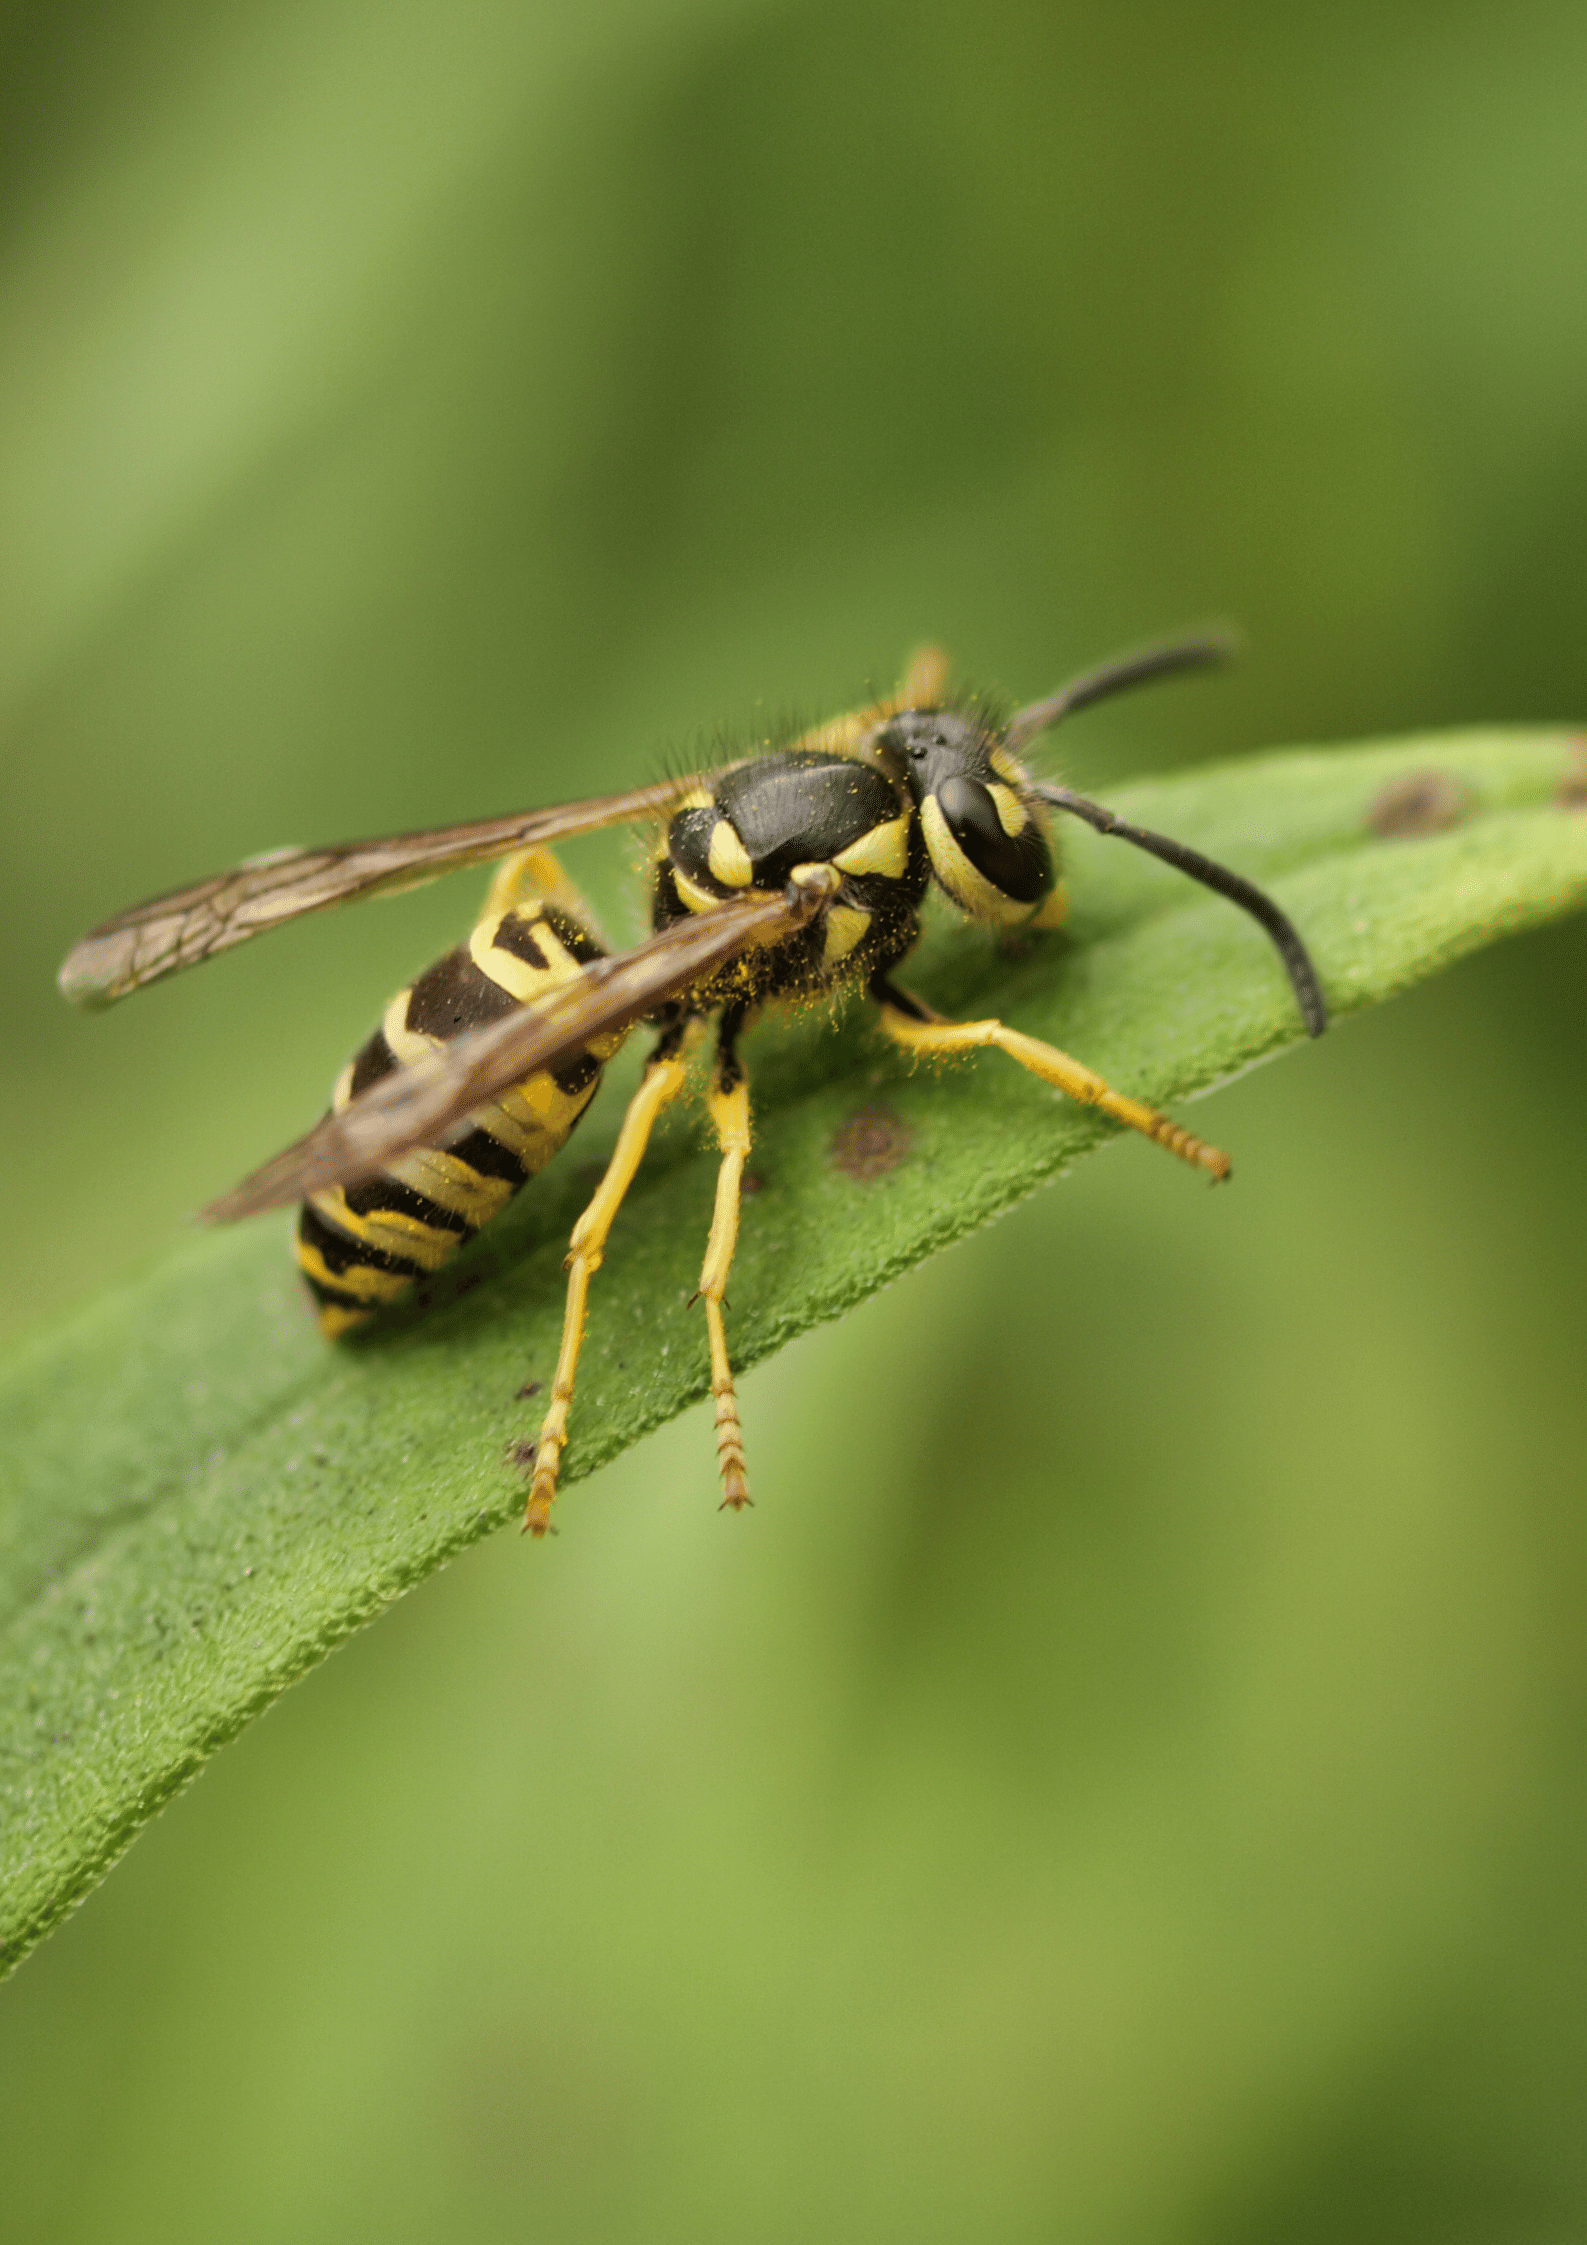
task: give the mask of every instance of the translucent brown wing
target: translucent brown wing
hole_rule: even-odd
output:
[[[673,925],[634,950],[593,962],[580,977],[531,1007],[453,1039],[435,1057],[386,1076],[201,1213],[204,1222],[228,1222],[297,1200],[319,1190],[362,1181],[414,1147],[440,1144],[471,1112],[517,1081],[569,1059],[596,1036],[622,1029],[755,946],[781,942],[809,921],[834,892],[838,876],[818,866],[809,877],[778,895],[750,894]]]
[[[70,1001],[89,1007],[106,1006],[157,979],[203,961],[285,921],[347,901],[417,886],[450,870],[483,864],[515,851],[662,812],[701,780],[693,775],[618,794],[529,813],[313,850],[284,849],[247,862],[232,871],[157,898],[109,919],[76,944],[59,971],[59,986]]]

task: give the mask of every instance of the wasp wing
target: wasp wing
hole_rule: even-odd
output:
[[[834,882],[812,878],[775,895],[752,893],[675,924],[630,952],[594,961],[581,976],[516,1014],[453,1038],[436,1056],[388,1075],[200,1213],[205,1222],[230,1222],[332,1187],[360,1182],[415,1147],[439,1144],[473,1112],[511,1085],[572,1058],[593,1039],[625,1028],[753,947],[780,942],[808,922],[830,895]]]
[[[89,1007],[107,1006],[130,992],[215,955],[290,919],[348,901],[417,886],[454,869],[487,863],[510,853],[664,811],[702,781],[696,774],[621,793],[529,813],[317,849],[276,851],[246,862],[232,871],[141,904],[101,924],[75,946],[60,969],[59,986],[71,1001]]]

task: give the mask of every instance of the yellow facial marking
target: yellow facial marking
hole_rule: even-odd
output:
[[[871,913],[840,904],[830,907],[826,917],[824,942],[821,963],[823,968],[830,968],[847,956],[863,939],[871,924]]]
[[[1024,783],[1026,775],[1022,766],[1004,745],[1000,744],[990,750],[989,760],[993,769],[1004,781],[1016,787]]]
[[[712,831],[708,853],[708,865],[713,876],[725,886],[736,888],[749,887],[753,877],[753,866],[747,850],[730,822],[719,818]]]
[[[975,867],[952,834],[934,796],[927,796],[922,800],[921,820],[934,870],[950,897],[975,918],[1004,925],[1020,925],[1031,919],[1034,907],[1006,897]]]
[[[870,874],[901,880],[906,870],[908,855],[908,817],[901,814],[897,819],[876,826],[836,856],[833,862],[842,872],[856,876]]]
[[[1017,837],[1029,823],[1028,813],[1019,797],[1010,787],[994,782],[987,789],[994,802],[1002,828],[1009,837]]]
[[[1041,930],[1052,930],[1059,929],[1066,925],[1068,914],[1068,900],[1064,884],[1060,881],[1040,905],[1031,923],[1032,927]]]

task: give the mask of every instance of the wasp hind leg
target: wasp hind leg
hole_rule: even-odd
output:
[[[708,1105],[721,1153],[712,1226],[696,1298],[705,1302],[710,1351],[712,1392],[715,1400],[717,1446],[724,1508],[743,1509],[750,1501],[738,1406],[723,1317],[726,1287],[736,1247],[744,1165],[751,1147],[748,1081],[734,1046],[747,1009],[736,1007],[724,1011]]]
[[[928,1057],[947,1057],[994,1046],[1033,1074],[1081,1103],[1091,1105],[1221,1182],[1232,1173],[1227,1154],[1193,1136],[1160,1112],[1111,1088],[1102,1077],[1063,1051],[1012,1029],[995,1019],[961,1023],[945,1020],[913,996],[882,980],[871,987],[880,1007],[883,1032],[906,1049]]]
[[[686,1025],[681,1021],[664,1034],[625,1113],[615,1149],[596,1192],[574,1227],[566,1260],[569,1280],[561,1346],[550,1401],[535,1448],[533,1476],[524,1524],[526,1532],[542,1537],[550,1524],[586,1318],[589,1283],[601,1263],[611,1227],[641,1163],[656,1119],[684,1086],[687,1067],[681,1051]]]
[[[530,848],[512,854],[497,865],[488,888],[482,917],[486,919],[520,905],[537,901],[557,910],[588,931],[605,949],[609,948],[599,920],[575,883],[568,876],[555,853],[549,848]]]

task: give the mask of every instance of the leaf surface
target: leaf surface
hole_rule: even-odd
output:
[[[563,1246],[611,1109],[436,1288],[428,1306],[348,1345],[326,1346],[306,1319],[281,1219],[185,1240],[147,1270],[15,1351],[0,1380],[0,1971],[7,1969],[100,1877],[145,1822],[219,1746],[359,1625],[523,1503],[507,1446],[534,1433],[536,1405],[517,1396],[526,1378],[550,1379],[561,1323]],[[1399,992],[1483,943],[1557,918],[1587,902],[1587,780],[1579,735],[1531,729],[1431,736],[1351,749],[1296,750],[1113,791],[1121,814],[1185,840],[1271,887],[1312,947],[1336,1020]],[[1112,1132],[994,1054],[919,1072],[877,1038],[858,1004],[835,1023],[819,1011],[769,1021],[748,1041],[757,1134],[729,1319],[736,1362],[744,1368],[1022,1198]],[[1071,824],[1064,829],[1072,925],[1011,961],[970,928],[934,926],[902,979],[946,1013],[1003,1017],[1078,1054],[1119,1086],[1163,1105],[1183,1101],[1303,1039],[1281,965],[1253,924],[1159,864]],[[696,1115],[669,1124],[629,1199],[596,1285],[565,1487],[706,1392],[704,1328],[686,1313],[709,1225],[715,1169]],[[701,1503],[713,1502],[714,1459],[702,1443]],[[560,1508],[564,1531],[578,1533],[577,1499]]]

